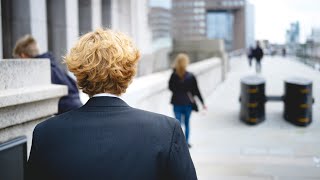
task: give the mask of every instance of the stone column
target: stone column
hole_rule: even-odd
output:
[[[4,50],[3,54],[4,58],[8,58],[12,57],[12,51],[17,40],[23,36],[27,34],[31,34],[35,37],[39,44],[40,50],[42,52],[47,51],[47,30],[46,25],[47,27],[46,14],[46,1],[40,0],[2,0],[2,6],[7,7],[3,9],[2,15],[3,25],[3,34],[7,34],[3,38]]]
[[[67,50],[68,52],[77,40],[79,36],[79,19],[78,8],[79,10],[78,0],[66,0],[66,34],[67,40],[66,38],[67,44]]]
[[[2,15],[1,4],[1,0],[0,3],[0,62],[3,57],[3,50],[2,41],[3,43],[2,34]]]
[[[80,35],[84,34],[93,30],[99,27],[101,27],[102,11],[102,5],[101,0],[79,0],[79,27]]]
[[[47,0],[48,22],[49,49],[52,51],[57,60],[61,62],[62,58],[66,53],[72,46],[74,42],[77,38],[79,34],[78,27],[78,0]]]
[[[92,8],[91,10],[92,14],[91,12],[92,24],[92,30],[96,30],[94,29],[98,28],[102,26],[102,1],[100,0],[91,0],[91,5],[92,3],[91,8]]]
[[[112,5],[112,27],[113,29],[121,31],[131,36],[133,36],[133,32],[132,29],[133,27],[131,19],[131,14],[132,16],[131,9],[131,1],[125,0],[112,0],[111,7]],[[135,11],[136,13],[138,12],[136,11]]]
[[[48,42],[47,23],[47,18],[46,1],[42,0],[30,0],[30,16],[31,34],[34,36],[38,43],[40,50],[40,52],[47,52],[48,50]]]
[[[119,0],[111,0],[111,26],[112,24],[111,28],[113,29],[117,29],[119,27],[119,23],[121,22],[118,21],[119,17]]]
[[[91,16],[92,12],[92,5],[91,0],[79,0],[79,10],[78,8],[79,14],[79,31],[80,35],[82,35],[90,31],[91,31],[92,27],[92,20]]]
[[[111,14],[112,14],[111,11],[112,11],[111,8],[112,4],[111,0],[102,0],[102,26],[105,28],[111,28],[112,24],[111,23],[111,17],[112,19]]]
[[[7,7],[6,8],[2,8],[2,23],[3,27],[2,31],[6,36],[3,37],[3,44],[5,44],[5,46],[3,46],[3,57],[6,58],[11,58],[12,56],[12,51],[16,41],[19,38],[26,34],[30,34],[31,32],[30,19],[30,5],[29,0],[2,0],[1,2],[3,7]]]

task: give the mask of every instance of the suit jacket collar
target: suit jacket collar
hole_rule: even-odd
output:
[[[87,107],[129,107],[129,105],[121,99],[116,97],[102,96],[98,97],[91,97],[88,101],[84,106]]]

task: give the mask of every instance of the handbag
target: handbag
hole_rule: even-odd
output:
[[[192,110],[196,112],[198,112],[199,111],[198,106],[193,96],[190,92],[187,92],[187,94],[192,104]]]

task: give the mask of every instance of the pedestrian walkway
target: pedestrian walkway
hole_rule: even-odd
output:
[[[313,80],[313,95],[315,99],[315,103],[313,107],[313,123],[307,127],[297,127],[290,124],[282,119],[283,107],[283,102],[268,102],[266,105],[266,120],[262,123],[255,126],[248,126],[239,121],[239,114],[240,106],[238,101],[240,92],[240,78],[244,76],[254,74],[254,66],[250,69],[247,61],[245,57],[235,58],[231,60],[231,69],[225,82],[220,85],[210,96],[205,99],[208,106],[208,112],[193,113],[191,119],[191,130],[190,141],[192,145],[190,151],[195,164],[199,180],[211,180],[215,179],[224,180],[250,180],[254,179],[261,180],[311,180],[320,179],[320,73],[298,62],[280,57],[265,57],[262,62],[262,76],[266,78],[266,95],[283,95],[284,89],[284,79],[294,76],[304,77]]]

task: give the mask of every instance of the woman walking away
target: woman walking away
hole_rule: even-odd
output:
[[[189,57],[185,54],[180,53],[176,58],[174,65],[174,70],[170,78],[169,83],[169,88],[172,92],[171,104],[173,104],[173,108],[176,119],[182,124],[182,116],[184,120],[186,140],[190,149],[191,145],[189,143],[189,134],[190,132],[189,121],[192,110],[192,105],[194,101],[194,96],[197,96],[200,100],[205,110],[206,108],[205,104],[198,87],[196,77],[191,73],[186,70],[189,63]]]

